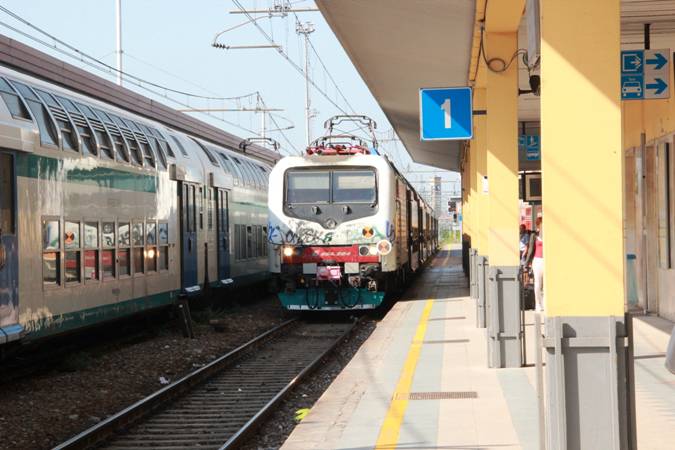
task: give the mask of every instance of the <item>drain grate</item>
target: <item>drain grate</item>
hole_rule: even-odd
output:
[[[419,392],[401,393],[397,393],[395,397],[396,400],[442,400],[446,399],[450,400],[465,399],[476,399],[478,396],[476,391],[446,391],[444,392]]]

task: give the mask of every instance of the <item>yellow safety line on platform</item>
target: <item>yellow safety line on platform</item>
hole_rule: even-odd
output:
[[[401,426],[408,403],[408,396],[411,386],[427,328],[428,320],[433,304],[433,300],[427,300],[414,337],[411,344],[402,372],[395,390],[386,416],[378,437],[375,448],[378,449],[395,449],[397,445]]]

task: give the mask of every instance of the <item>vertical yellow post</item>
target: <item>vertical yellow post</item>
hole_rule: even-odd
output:
[[[518,64],[514,62],[508,69],[501,71],[487,70],[487,165],[489,197],[489,226],[488,237],[489,247],[488,258],[491,267],[517,267],[519,263],[518,228],[519,224],[518,173]],[[486,39],[490,58],[499,58],[508,62],[517,49],[517,33],[511,33],[487,33]]]
[[[469,145],[467,148],[468,152],[468,157],[466,157],[462,173],[462,194],[463,198],[462,209],[462,219],[463,233],[470,237],[473,233],[473,224],[471,218],[471,211],[473,198],[471,189],[472,169],[473,171],[472,158],[472,150]]]
[[[488,256],[488,229],[489,207],[490,207],[488,195],[483,190],[483,179],[488,176],[487,163],[487,120],[485,115],[474,115],[474,137],[472,143],[472,150],[476,149],[472,158],[475,158],[474,181],[472,188],[475,192],[476,200],[473,214],[474,222],[475,245],[472,236],[472,246],[477,250],[479,255],[484,256]],[[487,107],[486,98],[486,89],[476,88],[473,92],[473,108],[477,111],[485,111]]]
[[[622,213],[622,172],[620,86],[620,0],[565,0],[543,0],[542,5],[542,84],[541,107],[543,193],[545,241],[545,297],[548,316],[623,316],[624,308]]]
[[[624,322],[624,279],[622,168],[622,129],[620,99],[620,0],[541,0],[541,107],[544,244],[544,294],[546,311],[547,441],[549,450],[570,450],[596,448],[618,450],[627,448],[635,429],[628,417],[634,417],[625,379],[630,362],[626,360],[625,338],[629,329]]]

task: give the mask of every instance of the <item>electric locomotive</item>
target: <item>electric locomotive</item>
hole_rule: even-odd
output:
[[[288,310],[316,310],[327,311],[378,308],[387,293],[401,289],[415,272],[430,258],[436,247],[436,220],[431,209],[395,167],[389,159],[378,154],[374,134],[375,122],[364,116],[336,116],[326,122],[327,135],[314,141],[303,156],[285,157],[278,162],[270,175],[268,240],[272,245],[270,268],[273,278],[273,285],[284,308]],[[346,122],[357,122],[360,127],[367,127],[373,136],[371,146],[357,136],[334,134],[335,127]]]

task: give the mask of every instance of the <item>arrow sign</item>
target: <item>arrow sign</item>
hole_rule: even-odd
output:
[[[656,78],[654,83],[649,83],[645,85],[645,88],[648,89],[655,90],[654,95],[658,95],[665,91],[666,88],[667,90],[668,85],[660,78]]]
[[[655,66],[654,69],[657,70],[661,69],[664,66],[668,63],[668,60],[660,53],[655,53],[653,59],[646,59],[646,64]],[[663,83],[662,79],[661,82]]]

